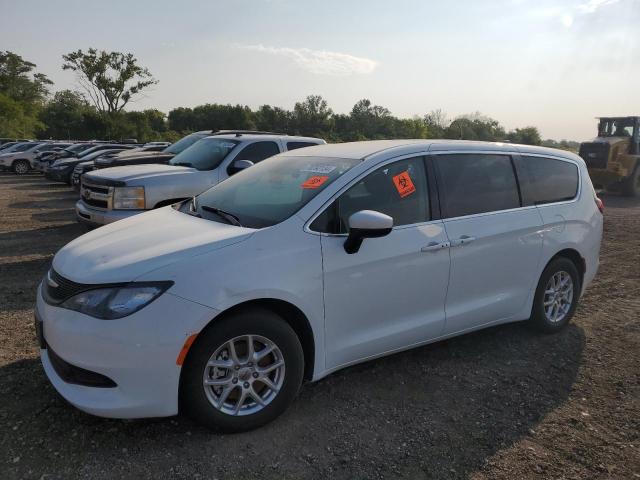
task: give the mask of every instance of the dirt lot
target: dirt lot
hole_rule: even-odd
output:
[[[106,420],[86,415],[67,404],[50,386],[40,366],[34,338],[32,312],[36,287],[56,251],[84,231],[73,219],[74,195],[67,186],[51,183],[36,175],[21,177],[0,172],[0,444],[0,478],[255,478],[466,478],[479,479],[548,478],[569,479],[606,478],[627,479],[640,478],[640,201],[604,196],[607,207],[601,271],[579,307],[573,325],[557,336],[545,336],[532,332],[522,324],[502,326],[343,370],[317,383],[305,385],[296,403],[282,418],[258,431],[235,435],[216,435],[183,418],[131,421]]]

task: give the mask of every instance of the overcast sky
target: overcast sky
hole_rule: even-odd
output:
[[[357,100],[365,97],[405,118],[438,108],[451,116],[478,111],[497,119],[508,128],[535,124],[545,138],[584,140],[595,135],[595,116],[640,114],[640,0],[369,0],[363,1],[329,0],[126,1],[0,0],[0,50],[11,50],[33,62],[56,83],[54,89],[77,88],[73,72],[61,71],[61,55],[79,48],[93,47],[133,53],[161,83],[129,108],[157,108],[167,113],[171,108],[206,103],[242,103],[254,108],[264,103],[289,108],[309,94],[322,94],[336,112],[348,112]]]

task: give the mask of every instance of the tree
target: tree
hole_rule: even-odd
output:
[[[445,112],[440,109],[430,111],[427,115],[425,115],[423,120],[430,134],[431,138],[443,138],[446,130],[450,126],[451,122]]]
[[[158,83],[153,77],[147,68],[139,66],[136,58],[130,53],[125,54],[118,52],[99,51],[90,47],[86,53],[80,50],[63,55],[63,70],[71,70],[77,74],[78,82],[87,93],[91,101],[100,112],[112,114],[120,112],[134,97],[149,87]]]
[[[488,141],[501,141],[505,139],[506,134],[504,129],[498,121],[485,116],[478,112],[465,115],[458,117],[448,126],[444,132],[444,138],[453,139]]]
[[[507,138],[510,142],[515,143],[531,145],[542,145],[541,135],[536,127],[528,126],[530,127],[517,128],[507,134]]]
[[[327,101],[318,95],[309,95],[303,102],[299,102],[295,104],[292,117],[293,128],[297,134],[316,136],[320,136],[331,131],[331,117],[333,113],[329,107]]]
[[[53,83],[43,74],[34,72],[36,65],[9,51],[0,51],[0,135],[16,137],[33,136],[36,130],[41,127],[38,117],[38,113],[48,93],[48,86]]]
[[[63,90],[55,93],[53,99],[47,103],[40,113],[40,119],[43,123],[44,127],[39,133],[43,138],[68,139],[86,139],[98,136],[104,132],[98,132],[92,131],[87,128],[86,120],[87,116],[95,110],[80,93],[70,90]]]
[[[387,108],[377,105],[373,105],[371,101],[367,99],[360,99],[353,107],[350,114],[350,130],[349,134],[353,140],[362,139],[375,139],[388,138],[393,136],[394,118],[391,113]]]

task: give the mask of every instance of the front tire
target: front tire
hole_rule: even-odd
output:
[[[26,160],[18,160],[13,163],[13,171],[18,175],[23,175],[28,173],[30,169],[30,165],[28,161]]]
[[[294,330],[278,315],[265,309],[251,308],[239,312],[214,323],[199,335],[186,360],[181,383],[181,409],[194,420],[210,428],[227,432],[239,432],[257,428],[270,422],[283,413],[296,397],[302,382],[304,370],[304,357],[302,347]]]
[[[573,316],[578,303],[581,290],[581,278],[576,266],[569,258],[559,257],[550,262],[542,273],[537,287],[530,321],[535,328],[546,333],[554,333],[558,332],[567,326]]]

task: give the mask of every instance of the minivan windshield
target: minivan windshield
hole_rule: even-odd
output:
[[[224,222],[226,217],[236,218],[242,226],[250,228],[263,228],[277,224],[287,219],[310,201],[325,188],[359,162],[354,159],[307,157],[276,156],[244,170],[197,196],[193,202],[187,201],[179,207],[180,211],[192,214],[196,213],[207,219]],[[211,210],[218,210],[221,215]]]
[[[204,138],[209,134],[203,133],[193,133],[183,138],[164,149],[163,152],[177,155],[187,148],[189,147],[199,140]]]
[[[176,166],[184,166],[198,169],[199,170],[210,170],[215,169],[234,148],[239,142],[235,140],[223,139],[222,138],[208,137],[198,141],[171,159],[169,164]]]

